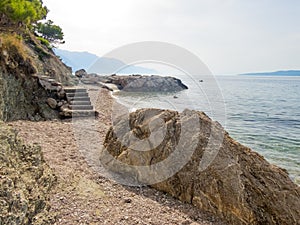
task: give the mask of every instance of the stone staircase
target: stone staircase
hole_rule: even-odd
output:
[[[47,76],[38,76],[40,84],[48,91],[60,91],[58,90],[59,88],[57,87],[62,87],[62,84],[58,82],[54,79]]]
[[[65,118],[66,117],[90,117],[95,116],[96,112],[93,107],[91,103],[90,98],[85,88],[73,87],[65,87],[64,90],[66,94],[67,102],[68,100],[69,105],[68,109],[63,110]]]
[[[79,87],[65,87],[60,83],[53,79],[47,76],[38,76],[40,84],[42,85],[44,89],[51,93],[53,97],[56,96],[62,104],[59,107],[60,115],[65,118],[80,117],[92,117],[96,115],[96,111],[91,103],[90,98],[86,89]]]

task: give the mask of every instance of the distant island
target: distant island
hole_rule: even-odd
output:
[[[258,76],[300,76],[300,70],[287,70],[285,71],[266,72],[252,73],[250,73],[238,74],[241,75]]]

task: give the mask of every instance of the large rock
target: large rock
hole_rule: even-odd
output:
[[[79,69],[81,70],[77,70],[75,73],[75,76],[81,78],[87,75],[87,74],[86,70],[83,69]]]
[[[57,107],[57,101],[56,100],[52,98],[48,98],[47,100],[47,104],[51,107],[49,108],[56,109]]]
[[[109,81],[106,83],[112,83],[118,86],[120,90],[131,92],[172,92],[181,91],[189,88],[178,79],[173,77],[166,77],[154,75],[150,76],[133,75],[131,76],[111,76],[109,77]]]
[[[54,215],[49,214],[49,194],[56,182],[56,178],[51,169],[46,164],[44,160],[39,146],[26,146],[16,137],[16,133],[5,126],[3,122],[0,121],[0,224],[22,224],[26,225],[33,224],[54,224]]]
[[[262,156],[232,139],[217,122],[213,121],[203,113],[187,110],[181,113],[167,110],[151,109],[142,109],[130,114],[129,121],[127,116],[116,117],[114,126],[108,131],[100,158],[103,164],[116,179],[131,184],[141,183],[148,184],[181,200],[192,204],[199,208],[216,214],[225,219],[231,224],[300,224],[300,188],[292,182],[286,171],[267,162]]]
[[[169,77],[153,75],[150,76],[146,75],[118,75],[104,76],[100,76],[96,74],[86,74],[81,77],[81,82],[87,84],[98,84],[96,85],[114,84],[120,90],[130,92],[175,92],[184,90],[189,88],[183,84],[181,80],[173,77]]]

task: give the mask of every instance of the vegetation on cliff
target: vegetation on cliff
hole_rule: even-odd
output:
[[[0,120],[8,121],[22,119],[38,120],[53,119],[58,117],[57,112],[49,108],[46,102],[47,98],[51,97],[52,93],[47,92],[39,83],[39,76],[46,76],[55,80],[65,85],[70,85],[73,81],[71,77],[72,73],[71,69],[62,63],[53,52],[48,44],[46,44],[36,37],[26,25],[18,24],[4,13],[3,8],[8,9],[11,3],[13,7],[13,1],[1,1],[0,22],[0,111]],[[6,8],[2,5],[7,2]]]
[[[51,45],[46,42],[49,42],[53,44],[59,44],[64,43],[63,38],[64,40],[64,34],[61,27],[57,25],[56,26],[52,20],[49,20],[44,23],[40,22],[36,24],[35,29],[34,29],[37,34],[41,36],[39,39],[47,45]]]
[[[35,34],[40,36],[39,38],[41,42],[47,46],[47,47],[51,47],[50,43],[63,43],[63,37],[64,35],[60,26],[54,24],[53,21],[49,20],[45,22],[40,21],[46,19],[47,15],[49,11],[46,6],[44,6],[42,0],[0,0],[0,14],[2,18],[4,14],[6,18],[7,17],[10,22],[9,25],[14,24],[16,29],[29,28],[30,32],[34,32]]]
[[[0,5],[0,12],[3,13],[15,22],[19,23],[23,23],[27,25],[33,24],[34,23],[40,20],[45,19],[48,12],[48,10],[43,4],[41,0],[1,0]]]
[[[6,121],[22,119],[41,120],[59,118],[56,111],[49,108],[46,102],[47,98],[52,97],[52,93],[45,90],[39,83],[39,76],[48,76],[65,85],[73,84],[71,70],[58,59],[53,52],[39,42],[33,34],[21,35],[8,33],[0,33],[0,119]]]

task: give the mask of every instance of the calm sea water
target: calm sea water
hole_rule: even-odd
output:
[[[285,77],[231,76],[216,76],[216,82],[208,77],[207,78],[179,76],[183,82],[189,86],[189,89],[178,93],[123,93],[119,92],[114,94],[122,104],[126,105],[130,111],[140,108],[148,107],[157,108],[166,108],[181,111],[186,108],[189,108],[203,111],[215,120],[217,120],[224,126],[231,136],[243,144],[260,153],[270,162],[288,170],[291,178],[300,185],[300,77]],[[199,81],[203,78],[203,82]]]

